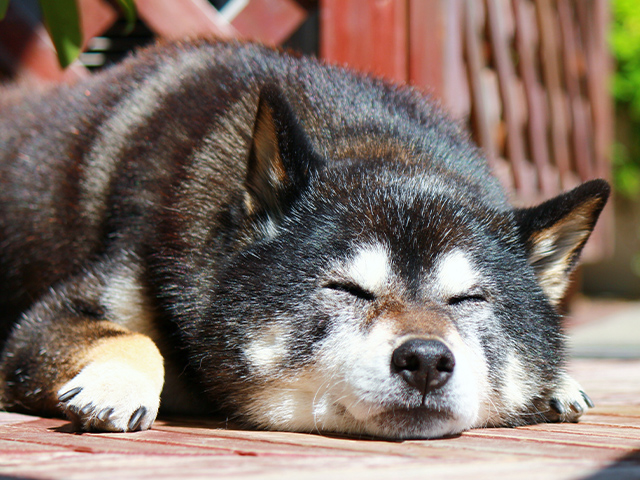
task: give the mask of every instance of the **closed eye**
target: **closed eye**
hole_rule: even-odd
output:
[[[469,294],[456,296],[449,298],[447,302],[449,306],[458,306],[468,304],[479,303],[483,303],[487,301],[487,297],[484,294],[478,293],[476,294]]]
[[[375,294],[363,288],[356,284],[348,282],[331,282],[327,284],[324,287],[332,290],[346,293],[358,299],[368,301],[372,301],[376,299]]]

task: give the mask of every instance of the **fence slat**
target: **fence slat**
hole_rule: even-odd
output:
[[[533,197],[536,192],[536,174],[526,163],[522,133],[523,129],[523,117],[517,110],[525,108],[515,90],[517,81],[509,50],[510,38],[506,23],[511,12],[503,0],[487,0],[487,13],[491,45],[498,77],[504,119],[506,126],[506,152],[512,165],[515,186],[523,197]]]
[[[481,35],[480,30],[484,24],[481,15],[481,4],[475,0],[465,0],[466,12],[464,26],[465,36],[465,50],[469,71],[474,122],[473,126],[476,130],[479,144],[485,151],[490,161],[494,163],[498,156],[498,152],[490,131],[487,98],[484,93],[482,83],[482,73],[484,66],[482,55]]]
[[[608,52],[606,39],[610,20],[607,0],[591,0],[587,2],[577,2],[576,7],[583,34],[587,66],[586,70],[588,99],[592,109],[592,118],[594,122],[594,149],[596,161],[596,175],[606,178],[610,176],[609,167],[610,147],[613,136],[613,124],[612,101],[607,88],[609,76],[612,70],[612,62]]]
[[[303,23],[307,16],[306,10],[293,0],[251,0],[243,10],[231,21],[231,25],[243,36],[261,41],[268,44],[276,45],[283,42]]]
[[[592,163],[592,149],[590,144],[592,137],[589,119],[590,111],[586,107],[580,92],[580,80],[582,72],[580,65],[582,61],[582,51],[577,48],[578,34],[574,24],[575,16],[567,0],[557,0],[558,17],[559,21],[562,41],[562,53],[565,82],[569,99],[572,129],[571,134],[573,153],[574,167],[582,179],[591,178],[593,174]]]
[[[462,0],[409,0],[409,67],[408,79],[411,83],[429,92],[445,103],[455,118],[464,119],[469,117],[471,108],[470,91],[463,53],[463,15]]]
[[[587,97],[591,109],[593,125],[593,153],[595,161],[594,176],[605,178],[610,178],[610,150],[613,139],[613,103],[608,91],[608,82],[612,67],[611,57],[607,49],[608,24],[610,26],[610,14],[608,0],[576,1],[576,6],[580,28],[584,42],[583,47],[586,53],[586,71]],[[589,259],[601,257],[610,253],[614,246],[613,231],[613,217],[612,206],[607,206],[602,214],[589,242],[586,246],[583,256]]]
[[[538,171],[539,186],[543,196],[550,196],[558,193],[559,185],[557,171],[550,165],[549,148],[547,137],[547,114],[545,96],[536,67],[535,53],[537,49],[538,36],[536,34],[535,14],[533,4],[528,0],[513,0],[515,22],[516,48],[520,59],[518,63],[527,101],[528,118],[527,127],[530,156]]]
[[[445,65],[445,44],[448,40],[448,34],[445,23],[445,10],[447,6],[440,0],[431,1],[417,0],[409,0],[409,79],[413,84],[423,88],[442,100],[445,100],[445,81],[442,69],[434,68],[435,65]]]
[[[238,32],[222,18],[214,7],[206,0],[136,0],[136,5],[139,15],[154,32],[165,38],[172,39],[177,39],[185,37],[194,37],[202,35],[213,35],[223,38],[239,37]]]
[[[369,0],[355,0],[346,2],[342,0],[321,0],[321,30],[320,53],[322,57],[341,63],[347,63],[354,68],[375,73],[400,82],[406,81],[408,74],[408,30],[407,26],[408,10],[407,0],[389,0],[373,2]]]
[[[568,144],[567,139],[569,129],[568,122],[568,115],[566,101],[562,87],[560,57],[556,33],[558,29],[555,12],[550,0],[538,0],[537,7],[539,30],[544,33],[541,36],[541,52],[544,82],[548,95],[550,107],[550,119],[553,159],[558,170],[563,188],[567,188],[572,184]]]

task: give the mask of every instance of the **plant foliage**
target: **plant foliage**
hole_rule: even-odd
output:
[[[41,0],[39,1],[44,21],[55,47],[60,65],[64,68],[70,65],[79,55],[81,51],[83,42],[83,38],[81,30],[78,8],[75,0]]]
[[[640,3],[636,0],[615,0],[612,2],[613,18],[610,40],[612,51],[617,63],[612,84],[612,92],[615,100],[618,113],[618,141],[613,152],[613,167],[614,181],[617,191],[628,198],[640,198],[640,143],[638,139],[640,135]]]
[[[83,45],[83,38],[81,29],[79,12],[76,0],[39,0],[42,16],[56,50],[59,62],[62,68],[65,68],[78,58]],[[121,9],[130,28],[134,25],[136,14],[134,0],[116,0]],[[10,0],[0,0],[0,20],[4,18]]]
[[[1,20],[5,17],[9,2],[9,0],[0,0],[0,20]]]

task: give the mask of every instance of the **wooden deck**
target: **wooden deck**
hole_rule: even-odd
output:
[[[308,479],[324,478],[409,479],[415,478],[478,479],[488,478],[547,479],[640,479],[640,360],[603,360],[583,359],[573,361],[572,371],[598,405],[577,424],[550,424],[511,429],[481,429],[467,432],[455,438],[425,441],[386,442],[289,433],[244,431],[225,427],[224,422],[168,419],[158,421],[151,431],[123,434],[73,434],[65,421],[0,412],[0,478],[68,479],[145,478],[285,478]]]

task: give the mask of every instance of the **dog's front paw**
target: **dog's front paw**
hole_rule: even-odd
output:
[[[548,421],[555,422],[576,422],[588,408],[593,408],[594,404],[587,394],[583,391],[580,385],[572,378],[565,373],[561,378],[559,383],[549,400],[548,405],[548,411],[544,413]]]
[[[158,411],[162,386],[157,380],[125,363],[117,360],[91,363],[58,391],[58,399],[62,410],[73,423],[76,428],[87,431],[104,431],[123,432],[149,429],[156,417]]]

